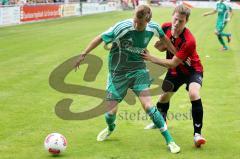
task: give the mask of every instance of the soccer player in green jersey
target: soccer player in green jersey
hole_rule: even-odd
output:
[[[228,42],[232,41],[231,40],[231,34],[229,33],[224,33],[223,31],[227,23],[230,19],[232,15],[232,11],[231,7],[224,2],[224,0],[221,0],[216,3],[216,7],[213,11],[205,13],[204,12],[203,16],[213,15],[212,14],[218,13],[216,24],[216,28],[215,33],[217,36],[220,43],[223,47],[222,49],[223,51],[228,50],[228,48],[225,43],[223,37],[227,37]]]
[[[107,86],[107,111],[105,114],[105,119],[108,127],[104,129],[97,135],[97,141],[104,141],[114,132],[116,124],[115,124],[117,109],[118,109],[117,105],[123,100],[129,88],[138,96],[143,108],[151,118],[154,124],[160,129],[161,133],[165,139],[169,149],[170,149],[171,153],[177,153],[180,151],[180,147],[175,143],[167,128],[167,126],[162,116],[156,107],[152,103],[149,90],[150,82],[149,74],[144,61],[141,56],[141,54],[146,47],[153,36],[157,36],[166,43],[167,47],[171,52],[175,53],[175,49],[158,24],[152,21],[151,22],[152,14],[151,9],[146,5],[139,5],[135,11],[134,18],[122,21],[95,38],[81,54],[76,62],[75,67],[78,68],[81,61],[84,60],[85,56],[98,46],[102,41],[106,44],[112,43],[112,46],[110,50],[108,63],[109,71]]]

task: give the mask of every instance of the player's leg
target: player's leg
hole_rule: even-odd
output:
[[[230,33],[226,33],[228,34],[227,37],[228,43],[230,43],[232,39],[232,34]]]
[[[192,105],[192,115],[193,119],[194,135],[194,142],[197,148],[198,147],[199,147],[206,142],[205,138],[202,137],[201,132],[202,127],[203,123],[203,108],[201,99],[200,95],[200,91],[202,83],[202,74],[197,74],[199,73],[192,75],[189,82],[188,89],[189,93],[189,97],[191,101]]]
[[[136,75],[133,83],[131,87],[135,94],[138,96],[143,108],[151,118],[154,124],[159,128],[167,143],[169,148],[172,153],[177,153],[180,151],[180,147],[176,145],[167,128],[167,126],[161,114],[157,109],[156,106],[153,106],[152,103],[149,88],[151,81],[150,83],[150,78],[148,72],[145,70],[140,70],[142,71],[137,71],[135,75]]]
[[[107,110],[108,110],[105,114],[105,120],[107,124],[107,128],[103,129],[98,135],[97,137],[97,141],[103,141],[107,139],[112,133],[114,130],[116,125],[115,124],[116,116],[118,107],[117,109],[117,106],[118,102],[113,100],[109,101],[107,101]]]
[[[220,33],[222,37],[226,37],[228,41],[228,43],[231,42],[231,38],[232,34],[230,33],[226,33],[222,32]]]
[[[161,114],[165,122],[167,123],[167,114],[169,107],[170,99],[174,93],[170,92],[162,92],[164,93],[159,96],[159,100],[156,105],[158,110]],[[153,123],[148,124],[147,127],[146,125],[144,129],[148,130],[149,129],[155,129],[157,128],[155,124]]]
[[[167,128],[167,126],[161,114],[157,109],[156,107],[152,105],[152,103],[149,90],[147,89],[145,90],[144,90],[139,93],[136,93],[139,95],[139,99],[142,105],[144,110],[145,110],[152,120],[155,125],[160,129],[160,131],[164,138],[167,144],[169,149],[170,149],[171,153],[176,153],[180,152],[180,148],[174,141]]]
[[[221,33],[220,31],[220,33],[222,37],[226,37],[229,44],[231,41],[231,37],[232,37],[231,33],[224,33],[223,31],[227,24],[227,22],[225,22],[223,28]]]
[[[162,85],[162,90],[165,92],[159,96],[159,101],[157,103],[157,107],[159,111],[160,111],[163,116],[166,122],[167,113],[170,105],[170,100],[171,98],[174,94],[185,82],[185,76],[182,75],[174,76],[169,72],[168,72],[165,77]]]
[[[127,79],[125,75],[122,75],[114,76],[114,78],[110,75],[108,76],[107,89],[107,109],[105,115],[105,120],[107,124],[107,128],[103,129],[98,135],[97,138],[98,141],[103,141],[107,139],[112,133],[114,130],[116,126],[115,122],[116,118],[117,110],[117,105],[122,101],[126,94],[127,93],[128,85],[129,80]]]
[[[136,6],[139,6],[139,0],[135,0],[136,4]]]
[[[164,93],[159,96],[159,100],[156,105],[159,111],[162,115],[165,121],[166,121],[167,117],[167,113],[170,105],[170,100],[171,98],[174,94],[185,81],[185,77],[181,75],[175,76],[174,76],[169,72],[168,71],[165,77],[162,85],[162,89]],[[152,123],[148,125],[143,129],[153,129],[157,127]]]
[[[222,35],[221,34],[223,30],[224,27],[222,23],[218,23],[216,27],[215,33],[217,36],[218,40],[222,46],[222,48],[223,46],[222,51],[228,50],[228,48],[225,43]]]
[[[135,5],[135,0],[131,0],[133,8],[135,9],[136,3]]]
[[[224,37],[228,38],[227,39],[227,42],[230,43],[232,38],[232,34],[231,33],[227,33],[221,32],[221,36]]]
[[[228,50],[228,47],[227,47],[221,34],[220,33],[216,33],[218,40],[222,46],[222,51]]]
[[[158,109],[161,113],[165,121],[166,121],[167,117],[167,113],[169,108],[170,103],[169,105],[171,97],[174,95],[174,92],[165,92],[159,96],[159,101],[157,103],[157,107]]]

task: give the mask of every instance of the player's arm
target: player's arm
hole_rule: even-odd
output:
[[[100,45],[103,40],[102,41],[101,35],[99,35],[93,39],[88,45],[82,53],[83,54],[87,55],[89,53],[99,45]]]
[[[212,15],[217,13],[217,10],[212,10],[212,11],[204,13],[203,16],[205,16]]]
[[[79,68],[80,63],[84,60],[85,56],[89,53],[104,41],[105,45],[106,45],[112,42],[115,37],[115,33],[114,30],[115,30],[117,25],[113,26],[115,27],[111,27],[106,31],[100,35],[99,35],[92,40],[88,45],[85,50],[81,53],[77,61],[76,62],[75,67],[76,69]]]
[[[167,45],[166,47],[165,43],[162,42],[164,41],[159,40],[155,42],[157,43],[154,44],[154,46],[158,51],[163,52],[167,50]]]
[[[75,65],[75,69],[78,69],[81,62],[82,61],[84,60],[86,55],[88,54],[99,45],[100,45],[103,40],[102,41],[101,35],[99,35],[93,39],[88,45],[85,49],[79,56],[79,57],[76,62]]]
[[[229,7],[229,11],[227,12],[229,12],[229,16],[228,21],[230,21],[231,20],[233,15],[233,11],[231,7]]]
[[[167,46],[166,45],[163,41],[160,40],[156,42],[154,46],[158,51],[163,52],[167,50]],[[187,65],[190,66],[191,66],[191,60],[189,57],[184,61],[182,63]]]
[[[151,62],[167,68],[174,68],[178,66],[178,65],[182,63],[189,58],[192,52],[196,49],[196,45],[195,40],[190,40],[186,42],[185,42],[178,51],[173,57],[172,59],[160,59],[154,56],[150,55],[150,54],[146,49],[145,51],[142,55],[145,60],[151,61]],[[186,63],[188,64],[187,61]]]
[[[175,55],[176,54],[176,50],[175,48],[168,37],[167,37],[161,27],[157,24],[155,24],[156,30],[158,33],[159,40],[164,44],[162,45],[165,45],[168,51],[169,51],[173,54]],[[156,47],[159,51],[163,49],[161,49]]]
[[[181,59],[176,56],[175,56],[171,59],[161,59],[151,55],[150,54],[146,49],[143,54],[142,52],[142,57],[146,60],[161,66],[168,68],[174,68],[178,66],[179,64],[183,62]]]
[[[154,44],[154,46],[158,51],[163,52],[167,50],[167,47],[163,41],[159,40]]]
[[[165,44],[166,49],[172,53],[174,56],[176,53],[176,49],[171,42],[169,38],[165,35],[160,37],[160,42],[161,40],[164,46]],[[159,50],[158,47],[157,49]]]

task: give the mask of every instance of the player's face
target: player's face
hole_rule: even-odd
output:
[[[176,11],[172,17],[172,32],[173,34],[178,36],[179,35],[181,34],[184,28],[186,23],[187,23],[186,16],[186,15],[181,14],[177,12]]]
[[[144,19],[138,19],[136,16],[134,19],[134,26],[137,31],[143,31],[145,28],[148,22],[143,18]]]

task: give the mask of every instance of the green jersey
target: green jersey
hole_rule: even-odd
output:
[[[229,10],[229,7],[226,3],[222,2],[218,1],[220,2],[217,2],[215,10],[218,12],[217,23],[217,24],[224,23],[226,21]]]
[[[145,69],[146,67],[145,63],[140,54],[145,49],[152,38],[153,36],[162,37],[165,35],[163,31],[160,26],[156,23],[151,21],[147,25],[144,31],[138,31],[134,28],[134,24],[133,19],[127,19],[129,20],[122,21],[118,23],[114,26],[109,29],[101,35],[102,40],[107,44],[112,43],[112,45],[109,56],[109,72],[115,74],[117,73],[122,74],[140,69]]]

